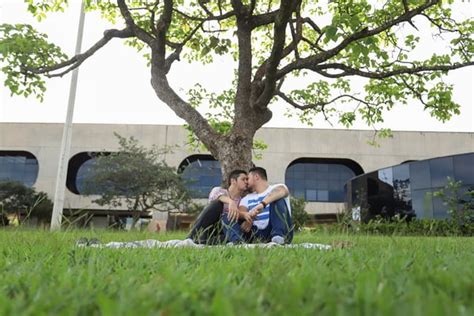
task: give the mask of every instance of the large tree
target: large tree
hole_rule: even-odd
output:
[[[225,176],[233,168],[250,168],[254,135],[273,116],[269,106],[274,100],[281,99],[300,112],[300,119],[308,123],[317,115],[337,117],[340,122],[349,127],[358,116],[371,125],[383,121],[383,111],[415,99],[433,116],[443,121],[459,113],[459,105],[452,101],[452,86],[443,82],[443,78],[449,71],[473,64],[473,38],[474,22],[472,18],[462,21],[453,19],[450,6],[454,0],[395,0],[391,1],[343,0],[336,1],[298,0],[265,1],[251,0],[128,0],[105,1],[85,0],[87,9],[100,11],[103,16],[113,22],[121,22],[124,28],[105,30],[102,38],[84,52],[68,59],[57,46],[47,42],[47,37],[27,25],[0,25],[0,52],[6,79],[5,83],[15,94],[44,96],[45,84],[43,77],[60,77],[79,66],[114,38],[121,39],[140,50],[145,50],[150,65],[151,85],[157,96],[185,121],[197,137],[220,162]],[[216,55],[227,55],[234,61],[235,79],[228,90],[218,93],[206,91],[203,83],[184,95],[178,94],[178,88],[170,85],[168,78],[174,64],[180,61],[210,63]],[[41,19],[50,11],[62,11],[67,5],[67,0],[25,0],[29,11]],[[440,39],[445,51],[438,47],[426,58],[415,57],[412,53],[422,38],[434,36]],[[291,89],[287,83],[305,74],[307,85],[299,89]],[[363,91],[350,84],[351,76],[366,79]],[[202,104],[218,110],[213,116],[203,115]]]

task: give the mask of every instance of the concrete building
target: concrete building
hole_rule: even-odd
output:
[[[373,131],[278,128],[262,128],[255,137],[269,145],[263,153],[263,158],[253,162],[267,169],[271,183],[286,182],[293,195],[305,197],[308,202],[307,211],[312,214],[334,214],[344,209],[344,183],[351,178],[361,174],[410,161],[464,153],[474,152],[474,133],[412,132],[394,132],[392,138],[377,140],[380,146],[373,146],[368,144],[374,137]],[[86,168],[80,168],[91,161],[90,153],[117,151],[118,145],[114,132],[126,137],[133,136],[146,146],[178,146],[174,151],[166,156],[167,163],[180,169],[188,177],[194,177],[197,181],[194,186],[196,197],[201,198],[219,176],[218,165],[207,152],[194,152],[186,145],[187,132],[182,126],[80,124],[75,124],[73,130],[72,147],[68,175],[68,183],[65,198],[65,209],[99,209],[92,203],[90,198],[80,194],[80,182]],[[43,123],[0,123],[0,179],[14,178],[45,192],[52,198],[54,194],[55,183],[62,132],[62,124]],[[207,168],[203,175],[199,168]]]

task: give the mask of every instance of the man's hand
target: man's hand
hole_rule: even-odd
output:
[[[253,223],[253,219],[252,215],[248,212],[242,212],[241,211],[240,216],[245,222],[249,222],[251,224]]]
[[[261,203],[260,203],[257,205],[249,212],[253,219],[255,219],[256,216],[264,209],[264,205]]]
[[[245,232],[246,233],[250,232],[251,228],[253,224],[253,219],[250,213],[248,212],[241,212],[240,214],[241,218],[245,221],[241,224],[241,230]]]
[[[231,200],[229,204],[229,211],[227,215],[228,219],[232,222],[236,222],[239,218],[239,209],[235,201]]]
[[[249,233],[251,231],[252,223],[253,222],[244,221],[241,225],[241,227],[240,225],[242,231],[246,233]]]

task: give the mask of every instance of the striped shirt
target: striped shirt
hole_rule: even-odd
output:
[[[260,193],[251,193],[246,196],[241,200],[240,205],[245,206],[249,212],[259,204],[274,188],[282,185],[285,186],[284,184],[277,184],[275,185],[270,185],[264,192]],[[253,223],[259,230],[265,229],[268,225],[270,216],[270,204],[260,211],[260,212],[255,219]],[[288,209],[291,215],[291,208],[289,200],[289,197],[284,198],[287,205]]]

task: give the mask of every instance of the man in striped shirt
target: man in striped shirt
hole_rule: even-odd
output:
[[[263,242],[273,242],[278,244],[291,243],[293,236],[293,226],[291,218],[291,209],[288,188],[283,184],[271,185],[268,183],[266,170],[260,167],[254,167],[249,170],[248,177],[248,187],[252,192],[241,199],[239,209],[241,217],[244,221],[241,226],[242,237],[248,242],[252,242],[256,241]]]

